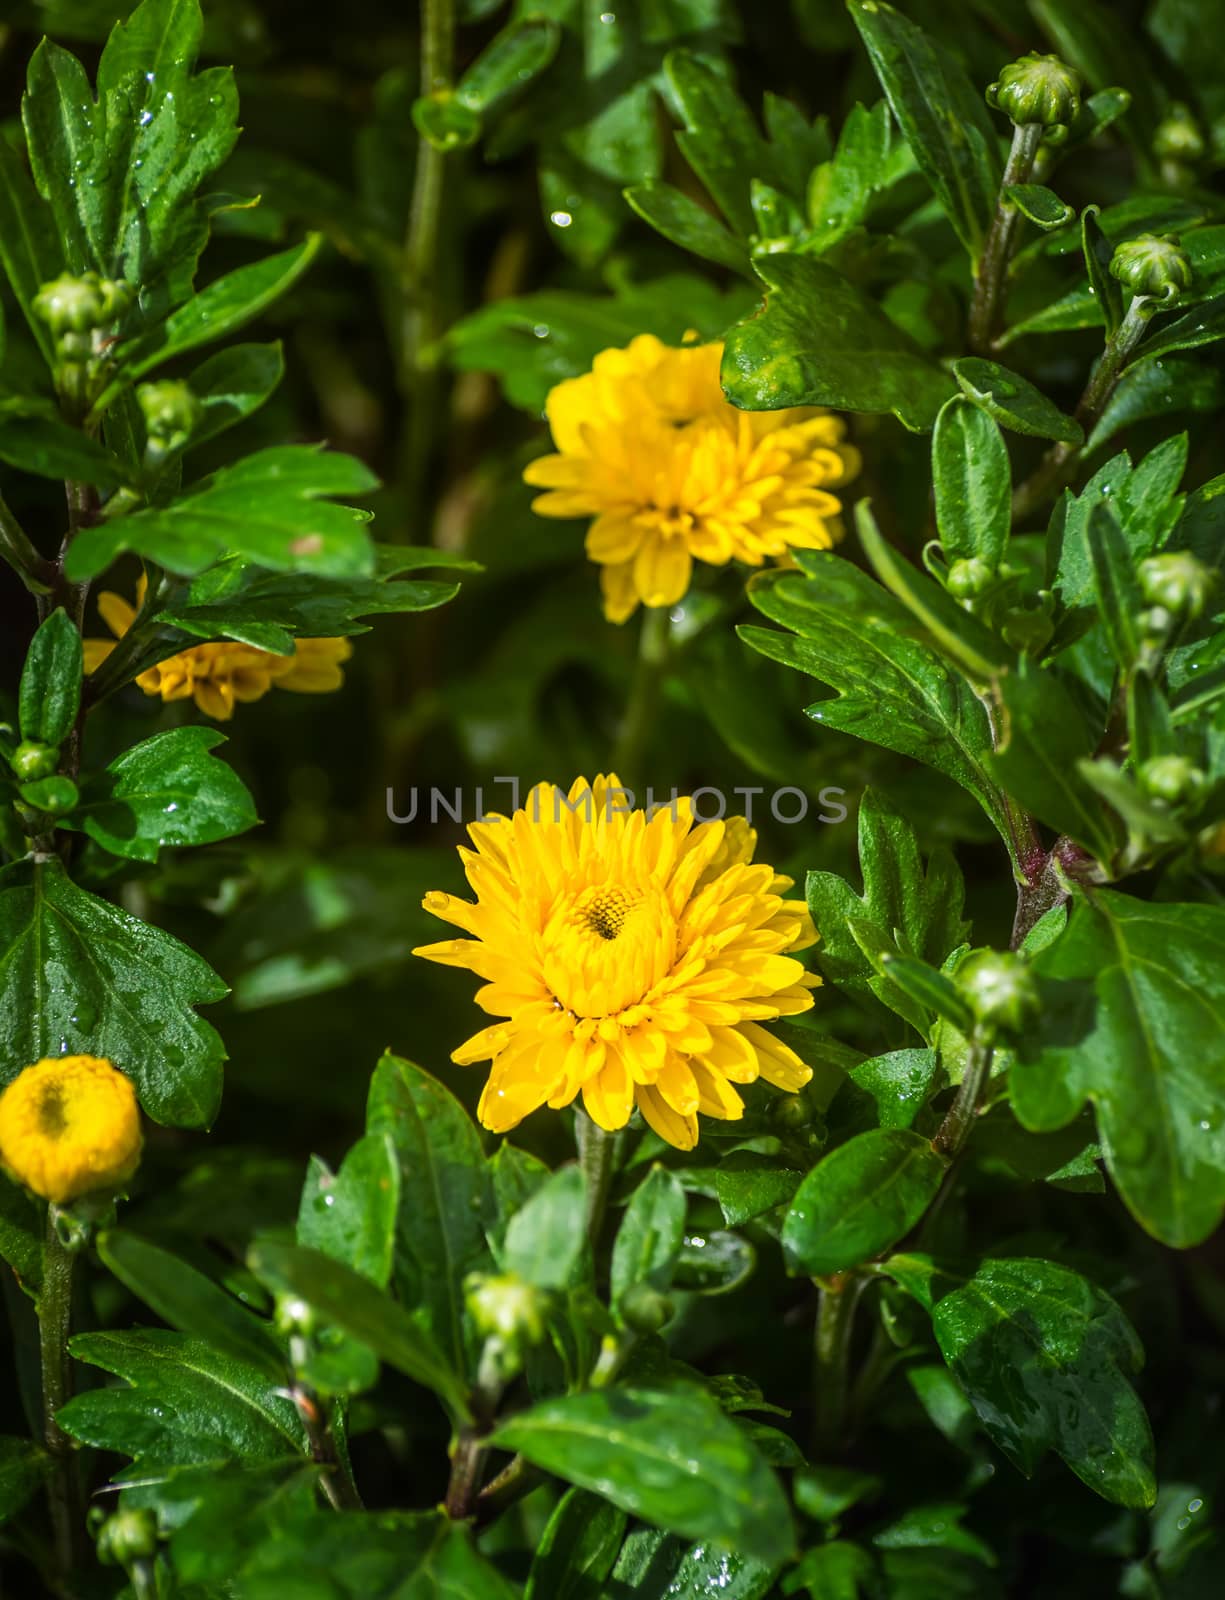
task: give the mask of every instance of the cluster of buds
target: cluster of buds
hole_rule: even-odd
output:
[[[1153,670],[1162,655],[1170,646],[1183,624],[1194,620],[1203,614],[1215,585],[1215,573],[1189,551],[1162,553],[1140,561],[1137,572],[1145,607],[1139,614],[1142,642],[1140,665],[1146,670]]]
[[[145,466],[156,468],[168,457],[184,448],[201,417],[203,406],[187,383],[175,380],[164,380],[137,385],[136,397],[146,428]]]
[[[33,313],[48,327],[55,342],[58,363],[56,379],[61,395],[83,414],[104,383],[110,346],[114,342],[115,330],[135,302],[135,290],[129,282],[104,278],[92,271],[77,276],[67,272],[40,287],[32,302]]]
[[[1017,1032],[1039,1011],[1040,1003],[1036,982],[1025,960],[1015,954],[985,949],[971,953],[956,971],[956,987],[970,1009],[978,1026],[990,1032]]]
[[[99,1560],[102,1564],[118,1566],[129,1572],[136,1564],[150,1561],[157,1553],[159,1538],[156,1515],[151,1509],[123,1507],[109,1516],[96,1507],[90,1519]]]
[[[1079,113],[1081,104],[1081,80],[1079,74],[1055,55],[1030,53],[1002,68],[998,79],[986,90],[986,98],[989,105],[1007,115],[1016,127],[1041,127],[1048,137],[1066,137],[1066,131]]]
[[[1138,768],[1137,779],[1143,793],[1162,808],[1192,807],[1202,799],[1208,783],[1205,773],[1186,755],[1168,754],[1149,758]]]
[[[475,1330],[485,1340],[477,1385],[487,1393],[496,1394],[521,1371],[527,1347],[540,1343],[544,1339],[546,1302],[542,1292],[514,1273],[495,1274],[471,1273],[465,1281],[465,1302]]]

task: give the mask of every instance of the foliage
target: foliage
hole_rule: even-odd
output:
[[[146,1119],[144,1160],[126,1188],[56,1207],[0,1174],[10,1371],[0,1408],[0,1555],[14,1592],[194,1600],[674,1600],[1110,1594],[1188,1600],[1219,1588],[1225,1144],[1225,489],[1217,446],[1225,403],[1225,90],[1222,0],[802,0],[763,9],[724,0],[622,5],[362,0],[339,16],[267,0],[17,0],[0,27],[0,606],[0,1087],[42,1058],[89,1053],[130,1077]],[[711,990],[683,1024],[731,1053],[692,1150],[633,1116],[608,1133],[560,1091],[508,1136],[482,1128],[477,1069],[447,1059],[472,1030],[470,987],[412,956],[461,882],[462,822],[514,810],[532,783],[614,771],[638,793],[726,796],[806,902],[820,941],[771,943],[771,917],[808,925],[763,868],[709,942],[754,939],[795,1001],[794,948],[820,988],[763,1029]],[[747,414],[817,406],[847,414],[846,473],[819,537],[750,572],[703,555],[686,596],[620,627],[602,620],[582,522],[534,516],[522,469],[549,450],[542,420],[552,389],[638,338],[720,344],[725,402]],[[1017,111],[1030,51],[1060,92],[1036,121]],[[499,1019],[508,974],[481,970],[479,1004]],[[507,915],[492,843],[471,870]]]

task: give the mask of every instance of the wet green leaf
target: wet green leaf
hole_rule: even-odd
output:
[[[934,1050],[923,1048],[907,1048],[869,1059],[852,1068],[849,1075],[856,1085],[871,1095],[876,1105],[881,1128],[910,1128],[925,1104],[935,1084],[938,1070],[938,1056]]]
[[[65,266],[52,212],[37,193],[20,157],[8,139],[0,134],[0,259],[14,296],[48,365],[54,365],[54,346],[49,327],[31,311],[34,298],[42,284],[56,278]]]
[[[188,381],[193,393],[202,404],[203,413],[193,430],[187,448],[194,448],[248,417],[263,405],[280,383],[284,373],[282,345],[277,343],[233,346],[215,354],[193,370]]]
[[[993,362],[973,357],[967,357],[953,362],[953,370],[963,391],[975,405],[979,406],[1003,426],[1014,432],[1079,445],[1085,438],[1080,424],[1064,414],[1027,380],[1016,373]]]
[[[503,1423],[492,1436],[495,1447],[521,1452],[527,1459],[578,1486],[591,1489],[631,1514],[680,1534],[726,1547],[769,1564],[790,1555],[793,1537],[786,1505],[776,1479],[741,1429],[698,1387],[679,1386],[672,1388],[611,1388],[547,1400]]]
[[[125,913],[72,884],[57,860],[12,868],[0,893],[0,1052],[9,1079],[23,1066],[50,1055],[85,1053],[107,1058],[134,1080],[145,1112],[157,1122],[184,1127],[207,1126],[215,1116],[221,1093],[222,1043],[213,1029],[196,1015],[192,1007],[223,999],[227,988],[201,958],[162,930]]]
[[[981,96],[956,60],[917,25],[882,0],[849,0],[849,8],[895,117],[960,240],[975,261],[995,208],[999,179],[998,134]]]
[[[500,1253],[503,1266],[539,1288],[560,1290],[572,1287],[590,1274],[585,1227],[586,1189],[583,1174],[577,1166],[568,1166],[549,1176],[510,1219]]]
[[[0,1183],[0,1258],[12,1268],[21,1286],[30,1294],[36,1292],[41,1282],[43,1241],[43,1216],[39,1205],[26,1191],[7,1179]]]
[[[1097,220],[1100,208],[1091,206],[1085,208],[1081,220],[1084,259],[1091,292],[1102,310],[1108,337],[1112,337],[1121,323],[1123,315],[1123,294],[1121,285],[1109,270],[1114,248],[1103,232]]]
[[[161,848],[207,844],[244,832],[258,822],[251,796],[232,768],[209,753],[226,740],[214,729],[198,727],[173,729],[143,741],[118,756],[86,793],[84,805],[69,825],[82,830],[109,852],[132,860],[155,862]]]
[[[750,257],[746,246],[698,202],[669,183],[655,181],[627,188],[625,198],[632,210],[659,233],[682,249],[735,271],[750,276]]]
[[[116,488],[130,477],[120,463],[100,444],[79,430],[56,418],[40,415],[0,417],[0,460],[27,472],[50,478],[75,480],[106,490]]]
[[[80,704],[83,669],[83,652],[80,634],[64,610],[59,607],[37,629],[28,651],[20,682],[19,699],[20,728],[23,740],[58,746],[66,739],[75,725]]]
[[[383,1289],[388,1285],[392,1271],[400,1179],[394,1146],[388,1133],[374,1132],[356,1141],[334,1174],[318,1157],[312,1157],[298,1207],[297,1242],[345,1263]]]
[[[1064,225],[1075,216],[1074,209],[1063,201],[1049,189],[1040,184],[1009,185],[1005,192],[1008,198],[1027,219],[1043,230],[1055,229]]]
[[[937,419],[932,442],[932,464],[937,525],[943,550],[949,562],[977,557],[997,569],[1007,548],[1011,524],[1010,496],[1011,474],[1007,448],[994,417],[967,400],[957,396],[946,404]]]
[[[755,260],[755,270],[766,286],[766,303],[756,316],[732,329],[726,339],[722,376],[725,393],[733,404],[752,411],[803,405],[823,405],[850,411],[893,412],[906,427],[918,432],[932,427],[942,403],[954,392],[952,381],[859,289],[823,262],[807,257],[780,255]]]
[[[546,15],[530,15],[515,18],[486,44],[474,61],[466,67],[455,89],[456,101],[485,117],[502,102],[523,90],[526,84],[547,68],[556,55],[560,39],[559,24]]]
[[[1053,1449],[1090,1488],[1115,1503],[1136,1508],[1151,1505],[1155,1496],[1153,1440],[1147,1417],[1128,1379],[1140,1370],[1144,1353],[1130,1324],[1110,1296],[1078,1274],[1053,1262],[1018,1257],[984,1260],[968,1279],[940,1270],[931,1281],[929,1306],[940,1351],[967,1393],[987,1434],[1021,1472],[1031,1477],[1045,1452]],[[884,1265],[908,1287],[904,1257]]]
[[[527,1581],[524,1600],[599,1600],[621,1549],[627,1522],[625,1511],[582,1489],[571,1489],[560,1499],[540,1538]]]
[[[825,1276],[857,1266],[891,1246],[917,1223],[943,1182],[946,1166],[927,1140],[904,1128],[879,1129],[858,1135],[823,1158],[802,1183],[787,1214],[781,1241],[791,1272]]]
[[[677,1178],[663,1167],[654,1166],[634,1192],[622,1218],[614,1243],[611,1270],[611,1303],[616,1306],[625,1292],[640,1283],[663,1293],[669,1288],[682,1245],[686,1208],[685,1192]]]
[[[1022,1123],[1036,1130],[1059,1128],[1073,1119],[1087,1099],[1093,1101],[1105,1163],[1126,1204],[1145,1230],[1176,1248],[1200,1243],[1219,1224],[1225,1203],[1225,912],[1214,906],[1145,903],[1118,892],[1099,891],[1077,904],[1067,932],[1037,957],[1033,968],[1042,980],[1044,1005],[1039,1022],[1025,1042],[1011,1076],[1012,1101]]]

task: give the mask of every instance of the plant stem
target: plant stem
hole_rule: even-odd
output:
[[[1054,853],[1045,857],[1041,870],[1035,878],[1018,884],[1015,916],[1010,943],[1010,950],[1019,950],[1025,939],[1044,914],[1067,898],[1067,891],[1054,869]]]
[[[1034,123],[1014,127],[1012,143],[1003,177],[995,214],[988,232],[979,266],[969,318],[969,341],[972,349],[981,355],[990,354],[1000,312],[1008,270],[1013,253],[1020,212],[1007,195],[1008,187],[1028,183],[1043,132],[1042,125]]]
[[[976,1115],[983,1088],[987,1080],[994,1052],[994,1044],[987,1039],[975,1034],[970,1041],[970,1049],[964,1075],[953,1103],[943,1120],[932,1142],[935,1149],[952,1161],[957,1157],[969,1136]]]
[[[862,1276],[843,1274],[820,1283],[814,1349],[814,1416],[813,1439],[815,1455],[837,1453],[843,1441],[847,1413],[849,1361],[856,1306],[867,1281]]]
[[[452,1455],[451,1471],[444,1505],[447,1515],[454,1520],[465,1520],[473,1513],[480,1490],[480,1477],[486,1451],[481,1433],[473,1427],[464,1426],[458,1435]]]
[[[403,255],[403,294],[399,352],[402,388],[407,406],[405,445],[405,477],[410,505],[417,509],[423,504],[425,478],[436,421],[437,366],[430,349],[442,332],[438,290],[438,261],[446,155],[419,136],[413,189]],[[454,73],[455,0],[422,0],[420,92],[423,98],[451,88]]]
[[[53,1464],[47,1485],[56,1556],[61,1578],[66,1579],[79,1563],[83,1525],[76,1455],[71,1439],[60,1428],[55,1417],[72,1395],[72,1369],[68,1346],[70,1331],[74,1257],[61,1240],[56,1227],[55,1206],[48,1207],[45,1233],[42,1282],[37,1304],[39,1327],[44,1439]]]
[[[543,1478],[541,1471],[517,1454],[505,1468],[492,1479],[479,1493],[476,1510],[478,1525],[483,1525],[493,1520],[511,1504],[531,1491]]]
[[[1074,414],[1087,440],[1104,411],[1135,347],[1146,330],[1154,308],[1149,297],[1136,296],[1132,300],[1120,326],[1108,339]],[[1063,489],[1071,479],[1084,446],[1061,442],[1049,450],[1031,477],[1020,485],[1013,496],[1012,511],[1014,522],[1026,517]]]
[[[614,1164],[616,1136],[599,1127],[582,1108],[575,1106],[575,1132],[580,1166],[585,1180],[586,1198],[586,1231],[593,1249],[597,1246],[607,1204]]]
[[[660,691],[669,659],[671,624],[669,607],[645,608],[640,632],[638,657],[634,679],[613,753],[612,766],[622,782],[634,787],[642,783],[641,769],[647,741],[655,720]]]

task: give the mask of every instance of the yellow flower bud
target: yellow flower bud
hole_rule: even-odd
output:
[[[107,1060],[88,1056],[46,1058],[24,1069],[0,1096],[0,1160],[15,1180],[55,1204],[64,1204],[84,1194],[117,1189],[127,1181],[138,1165],[142,1144],[139,1108],[132,1082]]]

